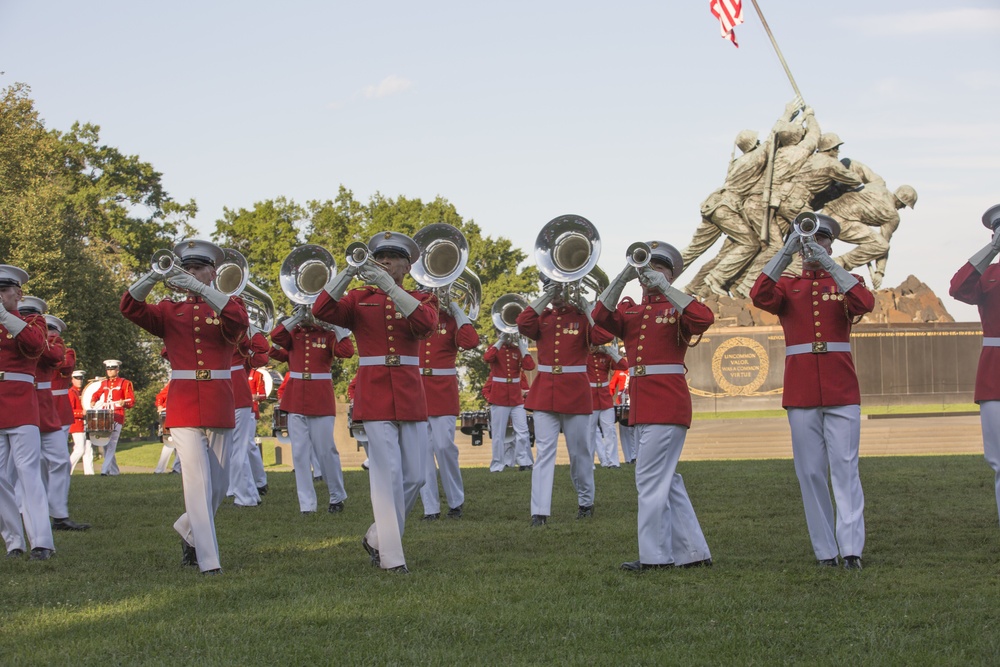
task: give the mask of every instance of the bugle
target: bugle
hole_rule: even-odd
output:
[[[498,298],[494,303],[491,312],[491,316],[494,326],[503,333],[513,335],[518,334],[517,319],[521,312],[529,306],[527,300],[519,294],[513,293],[507,293]]]
[[[651,250],[648,244],[644,242],[638,241],[628,247],[626,253],[626,260],[629,265],[637,269],[641,269],[648,265],[651,259]]]
[[[273,328],[275,310],[273,300],[267,292],[249,280],[249,268],[246,258],[238,251],[231,248],[223,248],[224,260],[217,269],[215,283],[215,287],[221,292],[230,296],[239,296],[243,298],[244,302],[251,324],[261,331],[268,332]]]
[[[535,242],[535,258],[539,271],[548,278],[563,285],[563,299],[579,307],[585,289],[594,289],[608,282],[607,276],[597,267],[601,246],[600,236],[595,226],[582,216],[564,215],[550,221],[542,228]],[[602,292],[597,291],[595,297]]]
[[[482,293],[479,277],[468,268],[469,248],[467,240],[459,229],[446,223],[435,223],[419,229],[412,239],[420,250],[420,255],[411,268],[410,274],[418,284],[433,291],[438,297],[440,308],[447,310],[451,301],[455,301],[471,320],[475,320],[478,316]]]
[[[804,211],[796,216],[793,222],[793,229],[800,237],[804,261],[809,261],[813,259],[813,255],[812,251],[806,244],[813,242],[815,238],[815,234],[819,227],[819,222],[815,213],[808,211]]]
[[[283,293],[294,303],[300,305],[311,305],[328,282],[336,273],[336,263],[331,253],[323,247],[313,244],[305,244],[292,250],[283,261],[280,269],[279,282]]]

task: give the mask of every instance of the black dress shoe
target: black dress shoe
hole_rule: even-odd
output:
[[[391,572],[401,574],[409,574],[409,571],[405,564],[395,567],[386,569],[387,572]]]
[[[24,550],[19,548],[15,548],[7,552],[6,559],[18,559],[24,555]]]
[[[269,489],[269,486],[270,485],[266,484],[260,487],[257,487],[258,495],[263,496],[267,494]]]
[[[312,510],[310,511],[301,511],[301,514],[304,515],[311,515],[316,514],[316,510]]]
[[[371,564],[376,567],[380,567],[380,557],[379,550],[371,546],[368,542],[366,537],[363,537],[362,541],[362,545],[365,550],[370,556]]]
[[[440,517],[440,513],[432,513],[430,514],[425,514],[421,519],[421,521],[437,521]]]
[[[223,573],[222,568],[216,568],[218,569],[213,569],[201,572],[202,575],[209,576],[213,576],[222,575]]]
[[[195,547],[189,544],[182,538],[181,540],[182,546],[182,558],[181,562],[182,566],[196,566],[198,565]]]
[[[447,517],[453,519],[458,519],[462,518],[463,514],[463,504],[458,506],[450,509],[447,513]]]
[[[85,531],[90,529],[91,525],[86,523],[78,523],[73,521],[68,518],[54,518],[52,521],[52,530],[75,531]]]
[[[546,525],[547,521],[547,515],[532,515],[531,520],[531,526],[535,527],[536,526],[541,526]]]
[[[55,550],[41,547],[36,547],[31,549],[29,557],[29,560],[49,560],[53,555]]]
[[[844,559],[844,568],[848,570],[862,570],[862,566],[861,557],[857,556],[845,556]]]
[[[594,505],[588,506],[579,506],[578,510],[577,519],[586,518],[592,517],[594,512]]]
[[[520,465],[518,468],[519,471],[530,471],[534,468],[533,467],[532,465]]]
[[[642,571],[658,569],[672,569],[675,565],[671,563],[667,564],[645,564],[638,561],[625,562],[620,565],[620,570],[631,571]]]
[[[709,567],[713,567],[713,562],[711,558],[707,558],[702,560],[691,562],[675,566],[681,568],[690,568]]]
[[[344,511],[344,504],[343,500],[338,502],[330,502],[328,509],[328,513],[340,513]]]
[[[836,556],[826,559],[821,559],[817,561],[817,566],[828,567],[837,567],[839,563],[837,557]]]

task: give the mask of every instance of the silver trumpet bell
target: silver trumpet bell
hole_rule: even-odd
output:
[[[506,334],[514,335],[518,334],[517,319],[520,313],[530,305],[525,298],[519,294],[513,293],[507,293],[498,298],[494,303],[491,312],[491,316],[494,326],[500,331]]]
[[[799,234],[801,241],[801,246],[803,253],[803,259],[807,261],[813,259],[813,254],[806,244],[814,240],[816,231],[819,229],[819,222],[816,214],[810,211],[805,211],[798,214],[793,221],[793,228],[795,232]]]
[[[435,223],[419,229],[412,238],[420,250],[420,255],[411,268],[410,274],[417,283],[432,290],[438,297],[441,309],[447,309],[451,301],[455,301],[472,321],[478,318],[482,294],[480,278],[467,266],[469,255],[469,245],[464,235],[457,227],[444,223]]]
[[[596,266],[600,256],[601,243],[599,234],[595,226],[588,220],[578,215],[565,215],[556,218],[547,223],[539,233],[535,243],[535,257],[538,268],[543,274],[552,280],[561,283],[571,283],[581,280]]]
[[[626,260],[628,264],[638,270],[643,268],[648,265],[651,259],[651,249],[647,243],[638,241],[628,247],[626,253]]]
[[[239,296],[243,299],[251,324],[261,331],[268,332],[273,328],[275,308],[272,297],[264,290],[249,280],[249,269],[247,259],[238,251],[231,248],[223,248],[224,258],[216,271],[215,287],[221,292],[230,296]]]
[[[313,244],[305,244],[292,250],[282,263],[280,270],[279,280],[282,291],[293,303],[300,305],[312,305],[328,282],[337,272],[336,262],[331,253],[323,247]]]
[[[153,254],[151,260],[151,267],[154,272],[164,277],[171,272],[175,266],[180,268],[181,264],[181,260],[172,250],[166,249],[160,249]]]

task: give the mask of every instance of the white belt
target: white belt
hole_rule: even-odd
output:
[[[629,374],[633,377],[640,377],[649,375],[672,374],[685,374],[684,364],[660,364],[658,365],[637,365],[629,368]]]
[[[173,370],[171,373],[171,380],[212,380],[231,379],[231,370],[216,370],[200,369],[198,370]]]
[[[1000,338],[996,337],[984,337],[982,343],[984,347],[1000,347]]]
[[[51,389],[52,383],[50,382],[40,382],[35,384],[36,389],[49,390]]]
[[[453,368],[438,369],[432,368],[421,368],[420,371],[421,375],[426,376],[452,376],[457,375],[457,369]]]
[[[541,364],[537,366],[537,371],[554,374],[577,373],[587,373],[587,366],[583,365],[573,366],[565,366],[557,365],[553,366]]]
[[[68,395],[68,389],[61,389],[59,390],[54,390],[51,392],[53,396],[59,396]]]
[[[417,366],[419,362],[418,358],[414,356],[395,355],[359,357],[359,366],[387,366],[391,367],[398,366]]]
[[[816,354],[820,354],[830,352],[851,352],[851,346],[849,342],[831,342],[815,341],[817,342],[787,346],[785,350],[786,356],[811,353]]]
[[[313,373],[307,372],[303,373],[299,372],[289,372],[289,376],[291,379],[304,380],[328,380],[332,379],[332,373]]]
[[[0,371],[0,382],[7,381],[17,381],[21,382],[34,383],[35,379],[33,375],[13,372]]]
[[[234,373],[237,372],[241,371],[245,371],[245,366],[241,364],[242,365],[235,365],[231,367],[230,371]]]
[[[590,383],[590,387],[595,388],[600,388],[607,387],[608,383],[604,382],[606,383]]]
[[[507,384],[512,383],[519,382],[521,378],[511,378],[495,377],[495,376],[490,378],[491,382],[503,383]]]

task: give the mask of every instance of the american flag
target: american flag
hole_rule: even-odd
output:
[[[735,26],[743,23],[742,4],[742,0],[710,0],[710,8],[713,15],[720,20],[721,34],[723,38],[728,38],[737,48],[738,46],[734,30]]]

